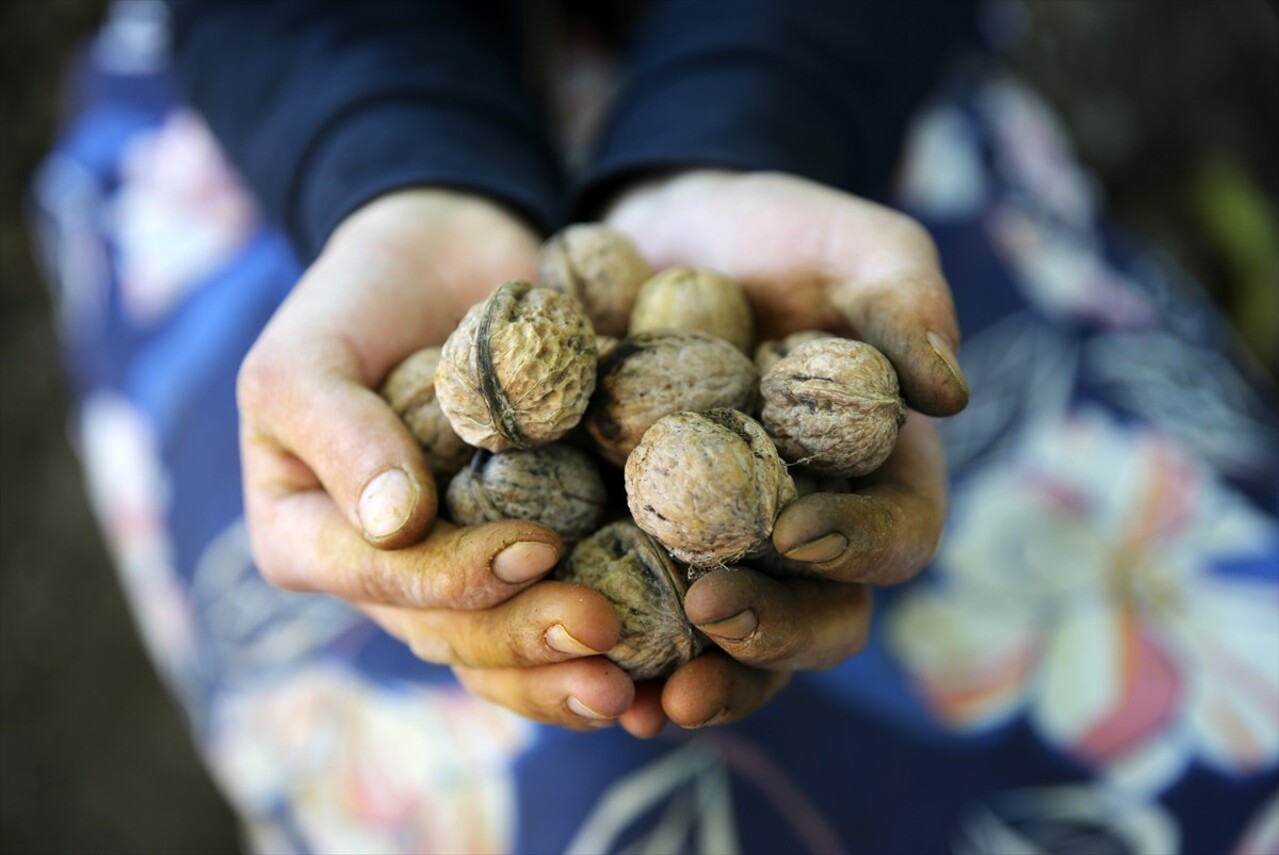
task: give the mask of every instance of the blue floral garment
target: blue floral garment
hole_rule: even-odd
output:
[[[878,593],[876,629],[867,651],[832,671],[803,675],[761,712],[735,726],[637,741],[618,729],[583,735],[531,724],[462,692],[447,669],[424,664],[339,600],[280,592],[261,580],[250,557],[241,504],[233,378],[241,358],[301,272],[283,238],[265,225],[200,119],[181,102],[146,26],[136,20],[104,30],[78,75],[77,113],[35,180],[35,212],[77,400],[73,425],[93,499],[146,645],[187,714],[208,764],[258,851],[403,852],[1279,852],[1279,545],[1275,416],[1229,359],[1228,332],[1198,289],[1162,258],[1107,226],[1094,185],[1074,162],[1058,125],[1036,96],[1011,77],[985,69],[956,79],[914,123],[896,203],[933,232],[958,302],[972,404],[941,425],[951,468],[952,516],[939,556],[915,583]]]

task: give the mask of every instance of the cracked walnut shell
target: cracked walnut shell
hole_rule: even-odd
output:
[[[538,275],[539,285],[571,295],[580,301],[597,332],[616,337],[624,336],[639,287],[652,276],[652,271],[629,239],[621,232],[601,224],[578,224],[566,228],[550,238],[541,249]]]
[[[606,655],[636,680],[650,679],[667,675],[702,651],[707,642],[686,618],[683,603],[687,586],[684,569],[676,564],[661,546],[630,521],[619,521],[606,526],[579,544],[555,572],[555,578],[565,582],[585,585],[601,593],[612,605],[620,623],[620,640]]]
[[[730,343],[705,333],[683,330],[664,330],[636,334],[622,341],[600,362],[596,388],[583,423],[605,458],[621,466],[647,430],[661,417],[683,410],[698,412],[715,408],[749,410],[755,402],[759,373],[754,364]]]
[[[493,451],[534,447],[559,439],[579,422],[594,388],[596,369],[596,346],[594,330],[575,298],[517,280],[500,286],[487,300],[471,308],[445,343],[435,379],[437,397],[455,432],[471,445]]]
[[[477,451],[468,466],[452,479],[446,493],[446,502],[453,521],[460,525],[471,526],[504,519],[522,519],[544,525],[558,533],[567,548],[595,530],[602,520],[608,497],[596,465],[587,454],[564,444],[552,444],[533,449],[500,452]]]
[[[888,359],[870,344],[841,338],[829,338],[800,344],[766,373],[761,382],[761,420],[785,458],[821,472],[842,477],[855,477],[869,473],[880,466],[895,447],[899,429],[906,419],[906,408],[900,394],[897,374]]]
[[[625,478],[628,505],[637,524],[667,547],[675,558],[697,566],[726,565],[767,551],[776,519],[782,508],[796,497],[795,485],[761,424],[735,410],[716,409],[701,413],[681,412],[665,417],[652,426],[626,461]]]

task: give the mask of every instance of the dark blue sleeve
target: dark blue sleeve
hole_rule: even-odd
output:
[[[472,3],[468,0],[396,0],[249,2],[218,0],[173,0],[176,63],[194,106],[201,110],[273,219],[284,228],[307,259],[315,255],[336,225],[363,203],[399,187],[433,184],[475,191],[503,201],[543,231],[552,229],[563,205],[559,165],[546,134],[542,113],[521,82],[521,4],[516,0]]]
[[[882,196],[899,153],[906,121],[939,78],[959,41],[973,33],[974,0],[837,2],[830,0],[765,0],[756,3],[727,0],[656,0],[632,45],[629,71],[592,165],[576,186],[578,216],[592,216],[609,193],[637,175],[661,170],[705,166],[789,172],[862,195]]]

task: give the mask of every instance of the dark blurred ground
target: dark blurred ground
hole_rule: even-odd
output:
[[[95,0],[10,0],[0,4],[0,48],[3,137],[0,146],[0,620],[0,852],[228,852],[237,846],[232,818],[197,764],[184,729],[139,648],[88,510],[64,429],[67,397],[61,388],[48,303],[30,258],[19,205],[32,168],[48,144],[56,116],[56,92],[67,53],[99,20],[103,6]],[[1279,254],[1275,234],[1279,139],[1279,17],[1264,2],[1169,2],[1165,0],[1035,0],[1027,5],[1030,28],[1015,63],[1062,113],[1087,164],[1102,178],[1114,216],[1127,227],[1160,243],[1208,287],[1233,319],[1257,360],[1279,377]]]

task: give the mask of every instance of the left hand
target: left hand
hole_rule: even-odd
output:
[[[935,246],[923,228],[903,214],[803,179],[779,174],[694,170],[643,184],[623,194],[609,210],[605,221],[629,235],[655,270],[679,265],[710,268],[741,283],[754,307],[761,341],[805,329],[823,329],[863,339],[881,350],[895,366],[910,413],[893,454],[879,470],[856,482],[853,494],[812,494],[788,505],[776,522],[772,543],[799,574],[779,579],[750,570],[708,573],[688,589],[686,613],[720,648],[685,665],[662,683],[643,683],[620,723],[636,736],[656,735],[668,718],[685,727],[730,723],[749,715],[777,694],[794,671],[832,667],[857,652],[868,638],[871,600],[866,584],[893,584],[908,580],[928,563],[939,542],[946,514],[945,462],[930,416],[953,415],[967,405],[968,389],[955,357],[959,331],[949,288],[939,268]]]

